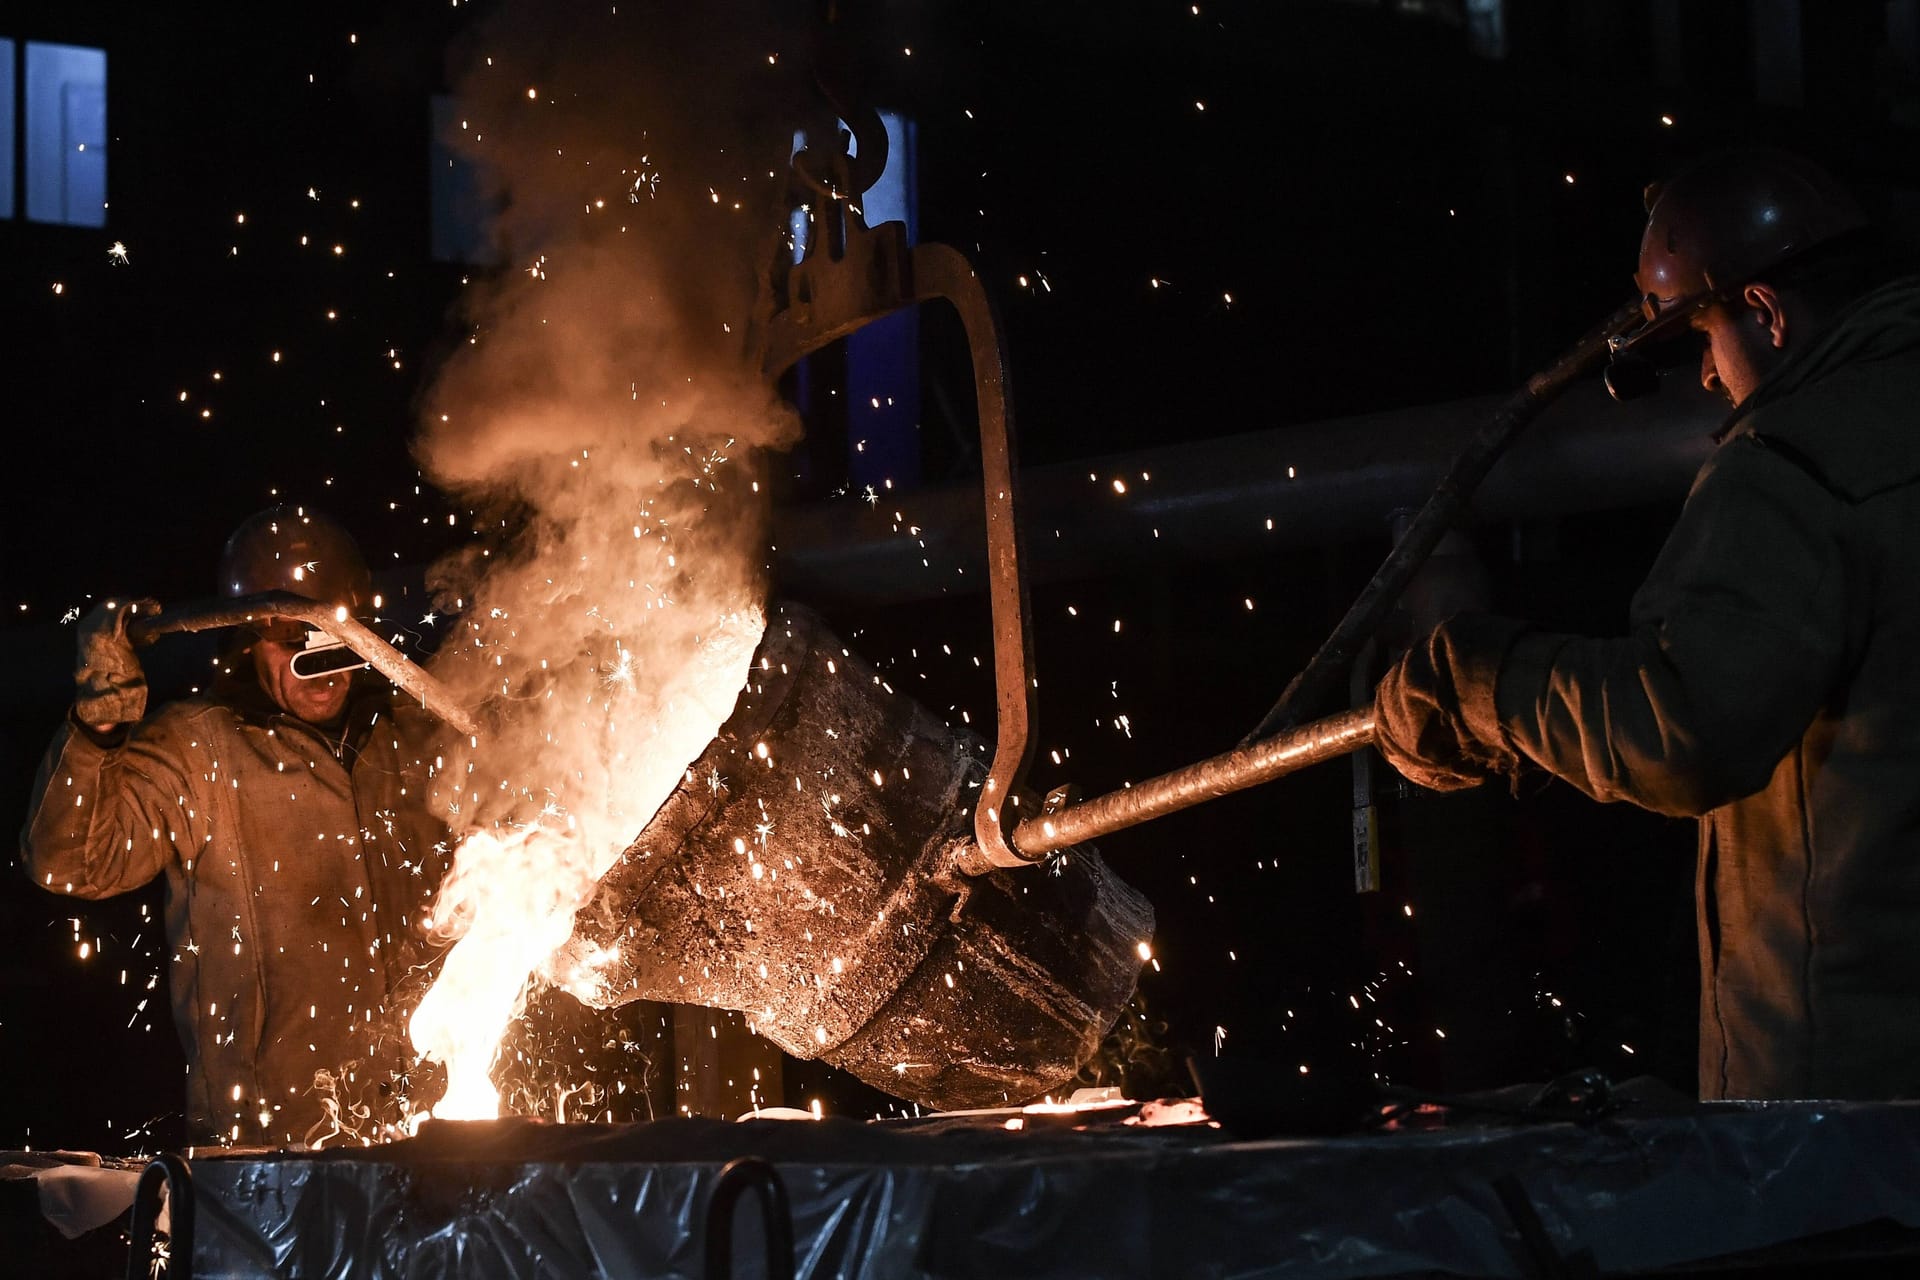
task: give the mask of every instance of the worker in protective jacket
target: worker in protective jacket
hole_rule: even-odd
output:
[[[125,632],[131,606],[102,605],[80,626],[77,700],[44,759],[22,842],[24,865],[36,883],[56,892],[100,899],[165,879],[170,998],[188,1062],[187,1117],[193,1141],[255,1144],[315,1141],[372,1113],[390,1115],[400,1056],[382,1007],[446,860],[445,833],[423,804],[431,756],[427,715],[379,681],[343,672],[302,679],[291,662],[309,640],[305,623],[267,617],[228,651],[208,693],[147,712],[145,678]],[[280,506],[250,518],[229,538],[222,560],[222,588],[234,597],[281,589],[363,613],[373,600],[367,566],[345,530],[315,511]]]
[[[1716,156],[1650,194],[1638,275],[1647,319],[1627,348],[1690,329],[1703,343],[1700,379],[1735,405],[1660,557],[1632,603],[1630,634],[1605,640],[1549,633],[1502,619],[1462,616],[1440,626],[1386,675],[1375,696],[1381,750],[1409,779],[1443,791],[1539,767],[1595,798],[1701,818],[1697,893],[1701,978],[1700,1091],[1705,1098],[1882,1098],[1920,1095],[1920,278],[1886,282],[1857,204],[1815,165],[1774,151]]]

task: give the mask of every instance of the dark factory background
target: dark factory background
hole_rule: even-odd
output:
[[[1007,320],[1023,462],[1031,466],[1100,458],[1082,513],[1097,530],[1132,452],[1254,431],[1327,435],[1326,421],[1504,391],[1628,295],[1644,183],[1716,144],[1779,142],[1822,157],[1896,220],[1919,192],[1920,2],[1860,0],[893,0],[856,50],[911,162],[892,195],[918,235],[974,254]],[[204,597],[221,536],[244,514],[281,499],[320,504],[354,527],[389,581],[407,581],[461,533],[408,454],[418,396],[452,341],[459,291],[485,271],[463,186],[436,139],[451,45],[487,4],[77,5],[18,0],[0,14],[0,242],[6,463],[0,507],[0,829],[19,829],[39,754],[70,696],[71,611],[115,594]],[[1102,851],[1158,908],[1155,960],[1109,1057],[1135,1090],[1188,1091],[1180,1055],[1221,1052],[1446,1090],[1544,1078],[1580,1065],[1693,1087],[1692,826],[1590,805],[1562,786],[1437,798],[1376,784],[1384,886],[1352,891],[1353,769],[1344,761],[1109,838]],[[1387,511],[1362,512],[1326,536],[1128,557],[1034,587],[1040,716],[1035,785],[1108,789],[1231,747],[1306,660],[1389,546]],[[16,874],[0,888],[0,1028],[11,1064],[0,1100],[0,1143],[121,1149],[176,1135],[181,1060],[166,1007],[158,889],[100,904],[50,896]],[[893,507],[978,476],[965,351],[953,326],[927,316],[815,359],[798,383],[809,434],[780,471],[782,507],[864,516],[869,484]],[[1627,507],[1473,528],[1493,607],[1571,629],[1616,630],[1679,499],[1669,491]],[[992,700],[985,596],[948,587],[927,599],[877,601],[852,582],[812,594],[843,635],[937,712],[989,725]],[[788,1094],[872,1105],[823,1068],[789,1064]],[[162,691],[190,684],[203,652],[184,642],[150,651]],[[850,407],[889,397],[893,412],[858,418]]]

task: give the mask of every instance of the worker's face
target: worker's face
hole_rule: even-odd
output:
[[[292,673],[292,659],[305,645],[305,626],[272,618],[252,645],[255,669],[262,687],[281,710],[298,719],[313,724],[325,724],[336,720],[344,711],[350,689],[350,672],[303,680]]]
[[[1778,365],[1784,354],[1784,332],[1767,306],[1753,306],[1747,298],[1737,297],[1724,302],[1715,302],[1696,313],[1688,323],[1703,340],[1700,374],[1702,386],[1725,397],[1733,406],[1743,403],[1769,372]]]

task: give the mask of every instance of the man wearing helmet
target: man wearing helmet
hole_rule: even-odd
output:
[[[145,679],[125,631],[130,606],[102,605],[80,627],[76,703],[45,756],[22,841],[23,861],[34,881],[56,892],[99,899],[165,879],[172,1007],[188,1060],[187,1121],[195,1142],[283,1143],[326,1134],[337,1108],[387,1111],[399,1054],[381,1015],[418,917],[444,866],[444,835],[422,806],[431,758],[427,714],[376,682],[362,684],[348,670],[303,677],[294,664],[309,639],[305,623],[268,617],[229,647],[208,693],[147,712]],[[221,561],[221,588],[232,597],[286,590],[362,613],[372,605],[370,574],[353,540],[335,522],[311,510],[281,506],[250,517],[228,539]]]
[[[1617,345],[1630,350],[1691,330],[1702,344],[1700,380],[1735,406],[1653,570],[1633,601],[1629,635],[1605,639],[1556,635],[1495,617],[1455,617],[1412,648],[1375,693],[1381,750],[1409,779],[1443,791],[1541,768],[1594,797],[1702,819],[1697,887],[1702,978],[1700,1085],[1703,1097],[1890,1097],[1920,1094],[1920,661],[1920,280],[1886,282],[1858,207],[1822,170],[1794,156],[1761,151],[1721,154],[1652,192],[1638,275],[1647,322]]]

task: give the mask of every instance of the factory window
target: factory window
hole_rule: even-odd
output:
[[[919,315],[910,308],[875,322],[848,336],[846,347],[849,427],[849,480],[855,487],[915,486],[921,477],[920,418]],[[893,112],[882,112],[889,143],[886,169],[861,201],[864,219],[871,226],[894,220],[904,223],[909,245],[918,241],[917,131],[912,120]]]
[[[430,107],[430,251],[434,261],[483,265],[495,263],[499,255],[492,241],[492,212],[484,195],[479,168],[471,158],[448,141],[464,128],[455,100],[450,95],[433,95]]]
[[[0,39],[0,219],[11,219],[15,213],[14,170],[15,106],[15,68],[16,46],[12,40]]]
[[[107,205],[106,54],[103,49],[30,42],[25,43],[20,139],[25,217],[34,221],[92,227],[105,226]],[[11,91],[15,61],[8,56],[8,87]],[[7,119],[9,146],[15,136],[12,119]],[[16,95],[8,92],[9,115]],[[8,190],[7,208],[14,203]]]
[[[1467,0],[1465,11],[1469,46],[1472,52],[1482,57],[1497,60],[1505,58],[1508,50],[1505,5],[1505,0]]]

